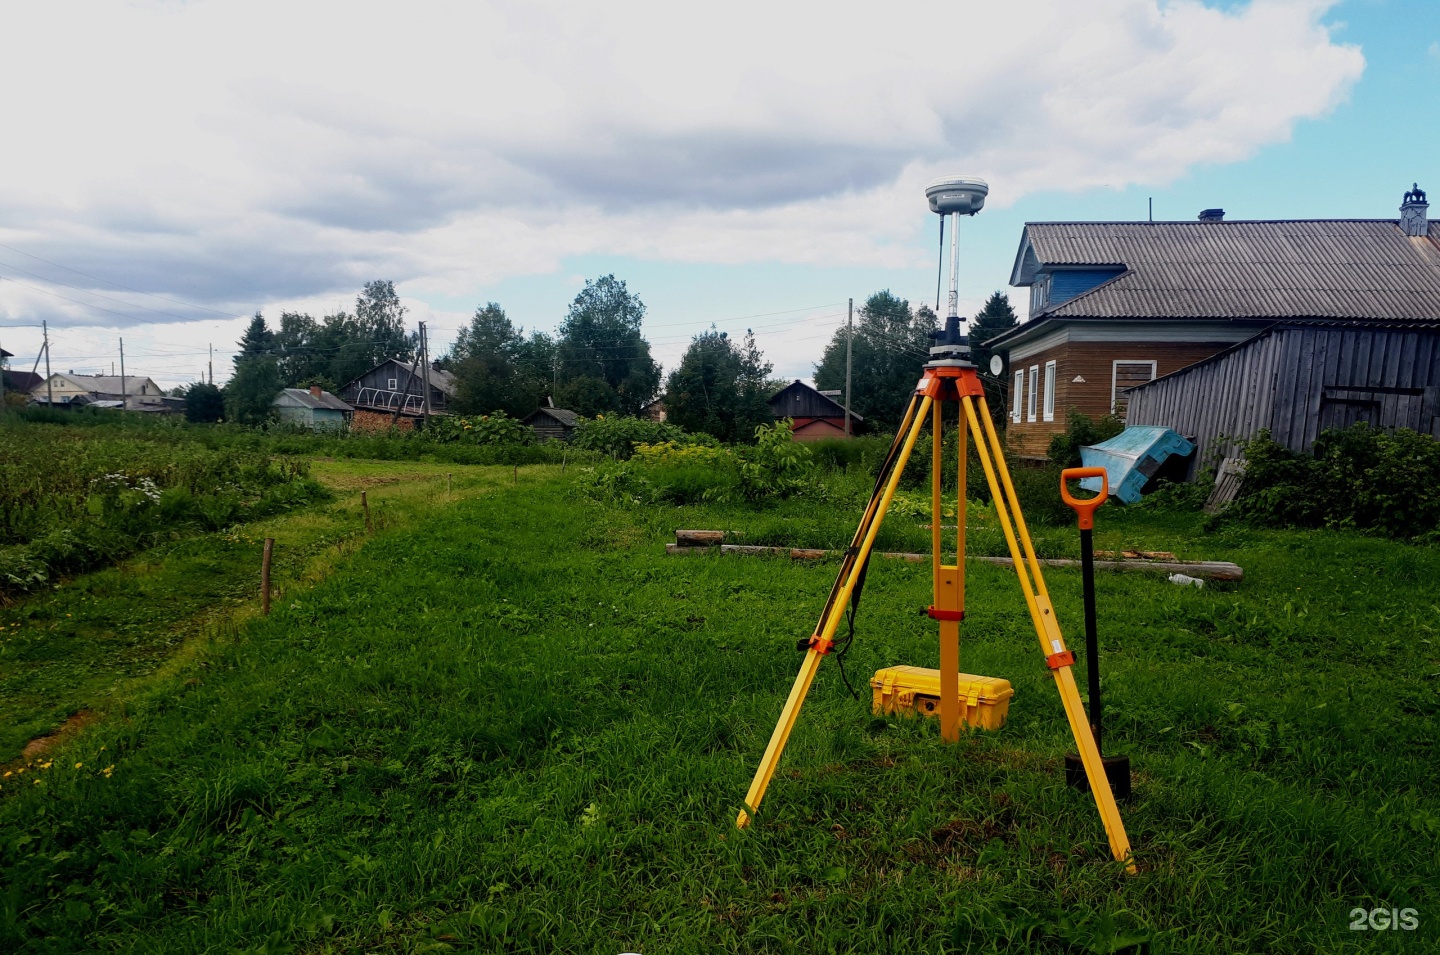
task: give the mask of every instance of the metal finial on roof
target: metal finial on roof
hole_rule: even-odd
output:
[[[1405,193],[1402,202],[1405,204],[1426,202],[1426,193],[1418,187],[1418,183],[1413,183],[1411,190]]]

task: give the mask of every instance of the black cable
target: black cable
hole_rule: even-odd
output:
[[[939,243],[939,260],[937,268],[937,286],[935,311],[938,317],[940,309],[940,293],[944,269],[944,240],[945,222],[946,216],[942,214],[940,218]]]
[[[860,697],[849,680],[844,667],[844,658],[849,651],[855,637],[854,624],[855,605],[852,600],[847,609],[848,636],[835,653],[836,659],[844,684],[852,697],[858,701]]]

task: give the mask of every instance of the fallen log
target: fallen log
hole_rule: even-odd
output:
[[[686,547],[706,547],[719,545],[723,542],[726,532],[713,530],[678,529],[675,533],[677,546]]]
[[[1234,563],[1213,561],[1098,560],[1093,564],[1097,569],[1121,572],[1136,572],[1181,573],[1204,579],[1239,582],[1244,578],[1243,569]],[[722,555],[787,557],[793,560],[817,560],[840,557],[840,551],[774,546],[721,544],[718,549]],[[876,552],[878,557],[914,563],[929,562],[928,554],[896,552]],[[680,546],[666,543],[667,554],[699,554],[713,552],[713,548]],[[1012,558],[970,555],[966,559],[1010,568],[1013,564]],[[1061,568],[1080,567],[1080,560],[1052,558],[1039,560],[1044,566]]]

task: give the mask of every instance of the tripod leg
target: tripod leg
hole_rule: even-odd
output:
[[[944,565],[943,560],[942,529],[943,522],[942,485],[944,457],[943,446],[943,403],[936,401],[932,410],[932,566],[933,609],[941,614],[932,613],[938,621],[940,692],[940,727],[942,738],[949,743],[959,741],[961,717],[959,695],[959,620],[954,617],[962,610],[963,568],[957,565]]]
[[[1052,672],[1115,859],[1125,862],[1128,872],[1135,872],[1129,841],[1081,701],[1072,671],[1073,657],[1066,649],[1055,615],[1003,456],[1003,451],[983,397],[979,399],[979,416],[972,397],[961,398],[965,414],[976,435],[977,450],[1035,629]]]
[[[881,523],[898,487],[900,479],[933,400],[928,395],[920,400],[897,460],[883,488],[878,488],[866,513],[869,520],[856,554],[842,565],[839,593],[828,602],[814,641],[806,655],[746,796],[744,809],[739,812],[736,822],[737,828],[745,828],[758,808],[775,770],[823,657],[827,653],[861,570],[872,548]]]

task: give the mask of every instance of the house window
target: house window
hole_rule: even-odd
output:
[[[1013,423],[1019,423],[1022,419],[1022,407],[1024,395],[1024,380],[1025,374],[1024,369],[1014,371],[1011,406],[1011,419]]]
[[[394,378],[390,378],[388,381],[388,390],[393,391],[397,390],[398,386],[398,379]]]
[[[1043,421],[1050,422],[1054,420],[1057,365],[1055,359],[1045,363],[1043,402]]]
[[[1150,381],[1156,377],[1156,360],[1117,360],[1112,362],[1112,391],[1111,412],[1123,421],[1126,417],[1128,402],[1127,393],[1135,387]]]
[[[1039,377],[1039,365],[1029,367],[1029,386],[1026,405],[1026,416],[1028,422],[1035,422],[1037,418],[1037,404]]]

